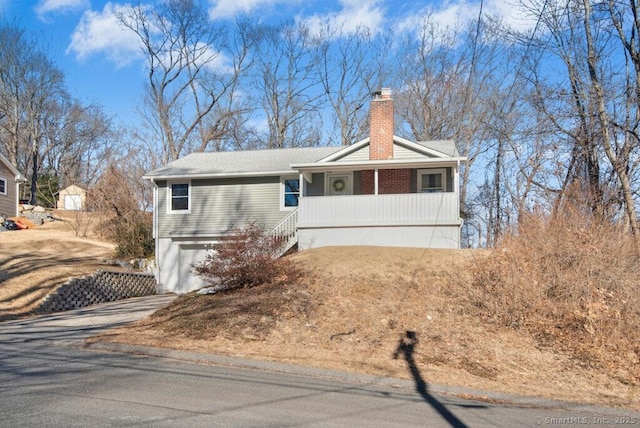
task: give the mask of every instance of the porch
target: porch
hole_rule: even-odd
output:
[[[441,192],[439,193],[417,193],[403,194],[327,196],[301,197],[299,201],[297,229],[317,227],[353,227],[376,226],[460,225],[458,196],[457,192]]]
[[[454,192],[373,195],[322,196],[300,198],[297,213],[297,240],[299,249],[307,249],[328,246],[361,245],[433,248],[459,248],[462,222],[459,215],[458,194]]]

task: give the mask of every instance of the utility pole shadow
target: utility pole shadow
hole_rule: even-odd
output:
[[[428,392],[428,386],[421,374],[418,368],[413,355],[418,342],[417,334],[413,331],[406,331],[405,336],[401,337],[396,350],[393,355],[393,359],[397,359],[401,354],[406,361],[410,372],[415,382],[416,390],[423,398],[430,405],[453,427],[468,427],[452,413],[447,408]]]

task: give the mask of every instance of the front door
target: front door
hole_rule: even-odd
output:
[[[327,174],[327,189],[326,194],[331,196],[338,195],[352,195],[352,179],[351,174],[346,173],[344,174],[339,174]]]

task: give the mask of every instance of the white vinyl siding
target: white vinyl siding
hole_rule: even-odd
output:
[[[398,160],[411,159],[421,159],[427,157],[431,157],[433,156],[428,156],[422,153],[419,153],[411,149],[395,143],[394,148],[394,159]]]
[[[416,151],[400,144],[394,143],[393,159],[399,160],[422,159],[432,157]],[[336,160],[336,162],[351,162],[368,161],[370,154],[370,146],[368,145],[354,152],[348,154]]]
[[[339,162],[351,162],[368,161],[370,156],[370,147],[371,146],[367,145],[359,149],[340,158],[335,161]]]

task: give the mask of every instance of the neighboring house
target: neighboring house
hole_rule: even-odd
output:
[[[63,189],[58,192],[57,209],[66,210],[78,211],[84,209],[86,201],[87,190],[77,185],[71,185]]]
[[[301,148],[191,154],[145,175],[154,185],[154,236],[156,240],[157,283],[163,291],[187,292],[205,285],[191,271],[192,265],[204,259],[208,244],[219,240],[233,227],[251,221],[291,238],[289,244],[302,250],[316,247],[356,245],[444,248],[459,248],[461,225],[459,198],[459,169],[466,158],[459,155],[452,141],[413,142],[393,135],[393,103],[389,90],[384,90],[371,101],[370,137],[350,146]]]
[[[22,182],[26,181],[25,177],[20,173],[14,165],[12,165],[6,157],[0,154],[0,217],[13,217],[18,215],[19,211],[19,187]]]

